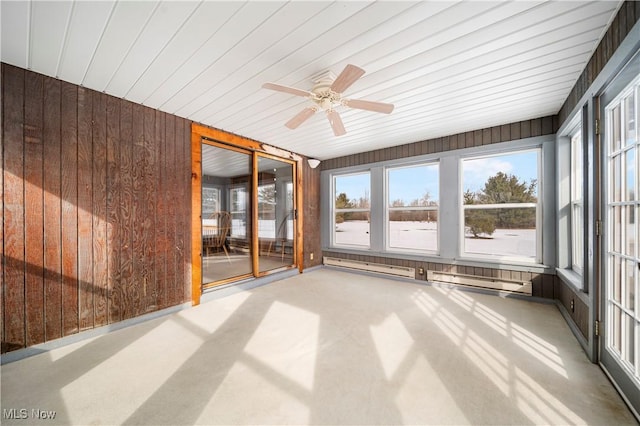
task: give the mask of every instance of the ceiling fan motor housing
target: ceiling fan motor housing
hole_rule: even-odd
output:
[[[340,101],[340,94],[333,92],[330,88],[337,76],[331,71],[325,71],[313,77],[312,80],[315,83],[311,91],[316,96],[312,99],[322,111],[329,111],[333,109],[334,105]]]

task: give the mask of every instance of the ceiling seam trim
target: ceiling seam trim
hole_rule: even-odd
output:
[[[166,49],[169,44],[174,40],[183,29],[189,21],[195,14],[202,5],[205,0],[200,0],[199,4],[197,5],[176,31],[175,31],[173,35],[158,52],[142,73],[138,77],[131,85],[122,98],[127,99],[127,98],[131,91],[138,83],[148,72],[155,63],[160,56]]]
[[[27,32],[26,48],[27,52],[26,58],[26,68],[30,70],[31,69],[32,55],[32,47],[31,45],[33,37],[32,36],[32,32],[33,24],[32,26],[33,12],[33,4],[31,1],[28,8],[27,25],[28,25]]]
[[[151,12],[148,16],[144,24],[130,45],[120,61],[120,62],[116,68],[112,73],[107,82],[104,86],[102,90],[104,93],[108,89],[112,82],[116,74],[118,73],[122,66],[129,56],[134,46],[135,46],[159,8],[161,3],[159,0]]]
[[[190,114],[192,116],[196,115],[206,108],[217,102],[221,98],[227,95],[241,86],[244,83],[240,83],[225,92]],[[312,19],[324,12],[329,6],[326,6],[325,8],[317,12],[312,16],[308,18],[288,33],[280,38],[277,42],[272,44],[275,45],[288,37]],[[251,80],[256,78],[267,70],[273,68],[276,64],[272,64],[268,67],[259,71],[244,80]],[[301,46],[279,59],[281,60],[290,57],[302,49]],[[244,68],[255,59],[252,59],[242,65],[239,69]],[[205,91],[208,92],[216,86],[211,86]],[[206,117],[206,119],[210,119],[212,115]],[[182,108],[188,105],[186,103]]]
[[[247,33],[239,40],[232,46],[230,47],[212,63],[208,67],[195,77],[181,89],[176,94],[180,92],[203,74],[209,70],[224,58],[239,45],[265,25],[265,23],[269,20],[281,10],[286,7],[285,3],[273,12],[256,27]],[[191,99],[189,100],[173,110],[173,114],[179,115],[181,110],[183,109],[193,101]],[[173,97],[164,102],[162,106],[164,106],[169,100],[173,99]],[[214,86],[211,86],[208,90]]]
[[[170,79],[188,62],[195,56],[200,52],[200,50],[228,24],[246,5],[246,3],[233,12],[219,28],[214,32],[203,42],[193,52],[188,58],[186,58],[180,66],[175,67],[172,73],[165,78],[146,98],[142,100],[141,104],[145,104],[148,99],[155,95],[155,94],[160,88],[164,86],[166,82]],[[157,107],[160,110],[164,111],[163,106],[170,99],[167,99],[163,104]]]
[[[113,15],[117,5],[117,2],[114,2],[112,6],[110,13],[109,11],[109,16],[104,25],[102,29],[100,37],[94,48],[89,61],[83,73],[80,85],[84,86],[85,81],[90,68],[94,62],[97,52],[101,44],[105,34],[106,29],[109,25],[113,17]]]
[[[62,65],[67,49],[68,43],[68,36],[70,31],[72,18],[74,17],[76,3],[73,2],[68,15],[67,20],[65,27],[65,31],[62,42],[62,48],[60,49],[56,65],[55,73],[55,77],[59,78],[60,73],[60,69]]]

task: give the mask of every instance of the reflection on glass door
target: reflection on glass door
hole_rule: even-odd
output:
[[[259,269],[260,273],[294,264],[294,222],[295,218],[293,182],[293,165],[270,157],[258,156],[258,178],[257,187],[258,225]]]
[[[238,151],[203,143],[202,148],[202,282],[204,286],[213,283],[221,283],[252,275],[251,240],[251,184],[252,180],[251,153]]]
[[[640,299],[638,295],[640,288],[640,249],[637,244],[640,239],[640,227],[637,220],[640,213],[640,175],[638,167],[640,163],[640,130],[638,124],[640,117],[640,79],[635,71],[635,79],[610,101],[605,97],[604,117],[606,128],[605,138],[606,154],[606,203],[605,207],[606,239],[605,248],[604,323],[603,349],[600,360],[634,407],[640,407]]]

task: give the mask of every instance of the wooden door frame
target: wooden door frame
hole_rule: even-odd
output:
[[[304,197],[302,181],[303,157],[299,155],[279,148],[219,130],[192,123],[191,145],[192,159],[191,163],[192,171],[191,179],[192,183],[191,250],[192,275],[191,296],[193,306],[199,305],[202,292],[202,246],[201,242],[202,228],[201,215],[202,203],[201,196],[202,174],[202,140],[207,139],[255,152],[295,162],[294,178],[296,195],[295,202],[295,207],[297,211],[297,217],[295,233],[295,257],[299,272],[302,272],[304,259],[302,242],[303,236],[303,201]]]

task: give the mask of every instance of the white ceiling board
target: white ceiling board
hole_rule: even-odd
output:
[[[117,71],[107,86],[106,91],[118,97],[123,97],[158,55],[166,46],[177,32],[182,27],[198,6],[197,2],[184,1],[180,2],[163,2],[156,8],[148,23],[120,65]]]
[[[212,35],[203,46],[180,67],[179,71],[175,73],[144,102],[149,105],[157,105],[164,110],[169,112],[174,113],[170,106],[172,104],[175,109],[180,106],[176,99],[184,96],[183,92],[192,82],[203,74],[227,53],[247,35],[247,31],[259,25],[267,17],[284,5],[279,2],[261,2],[253,4],[245,2],[240,9],[229,18],[224,24],[217,28],[212,28]]]
[[[73,2],[73,7],[71,20],[66,38],[62,47],[62,54],[57,77],[63,80],[76,84],[82,84],[88,68],[95,54],[98,44],[116,3],[104,1],[88,2]]]
[[[83,85],[103,92],[147,25],[159,3],[154,1],[122,1],[117,3],[104,32],[84,80]],[[135,70],[124,70],[128,72],[135,72]]]
[[[30,69],[275,146],[320,159],[324,159],[557,114],[622,2],[618,1],[416,1],[412,2],[322,1],[309,2],[122,0],[94,1],[1,2],[2,61]],[[324,112],[318,112],[294,131],[283,124],[310,104],[310,100],[261,88],[268,82],[311,90],[314,76],[329,70],[338,75],[348,63],[361,67],[367,72],[343,93],[345,97],[393,103],[396,109],[389,115],[337,107],[348,133],[335,138]]]
[[[153,93],[166,83],[173,74],[180,72],[183,66],[216,32],[211,30],[221,28],[227,20],[244,5],[239,2],[218,2],[206,1],[201,3],[183,27],[178,30],[175,35],[144,72],[126,95],[127,99],[140,103],[146,103]]]
[[[271,57],[278,60],[267,68],[258,68],[258,73],[246,82],[251,84],[255,87],[261,87],[265,81],[284,83],[277,79],[284,73],[288,72],[300,63],[301,58],[305,58],[308,62],[321,59],[329,51],[323,52],[322,47],[326,49],[345,35],[341,27],[334,29],[327,29],[327,21],[337,25],[341,20],[346,20],[349,16],[345,11],[345,3],[334,3],[292,33],[292,41],[298,47],[289,51],[280,46],[265,52],[265,62]],[[207,121],[214,117],[223,122],[227,119],[235,116],[237,112],[258,104],[265,98],[275,94],[265,89],[253,96],[249,96],[236,90],[225,98],[213,102],[191,116],[194,120]],[[367,38],[367,44],[376,44],[383,36],[372,39],[377,30],[386,32],[392,29],[381,27],[389,25],[399,29],[396,15],[362,36]],[[303,89],[309,89],[314,85],[309,76],[316,74],[324,69],[318,68],[310,74],[307,68],[302,73],[298,72],[305,80],[292,83]],[[366,3],[360,2],[353,2],[348,4],[354,14],[363,8]],[[343,66],[334,66],[332,71],[337,75],[342,70]],[[289,52],[283,57],[278,52]],[[407,10],[400,15],[408,15]]]
[[[35,71],[47,75],[56,75],[61,57],[64,41],[70,22],[72,7],[72,3],[52,1],[53,2],[43,2],[40,6],[33,9],[33,14],[31,18],[30,57],[30,67]]]
[[[0,1],[1,26],[2,30],[1,37],[1,49],[2,61],[24,68],[28,68],[29,42],[30,15],[31,9],[29,2],[14,2]]]
[[[299,2],[286,3],[286,4],[272,14],[269,18],[253,31],[248,33],[232,50],[228,52],[189,85],[179,96],[173,99],[174,103],[168,103],[166,107],[173,110],[172,105],[180,105],[174,110],[176,114],[189,117],[210,103],[209,99],[214,98],[226,87],[233,87],[232,76],[243,76],[242,71],[251,68],[243,77],[244,82],[270,65],[268,55],[276,56],[270,52],[277,51],[278,58],[285,50],[296,49],[295,39],[287,40],[286,46],[281,46],[281,41],[307,21],[307,17],[314,15],[327,5],[320,2],[303,3]],[[252,55],[252,51],[259,54]]]

